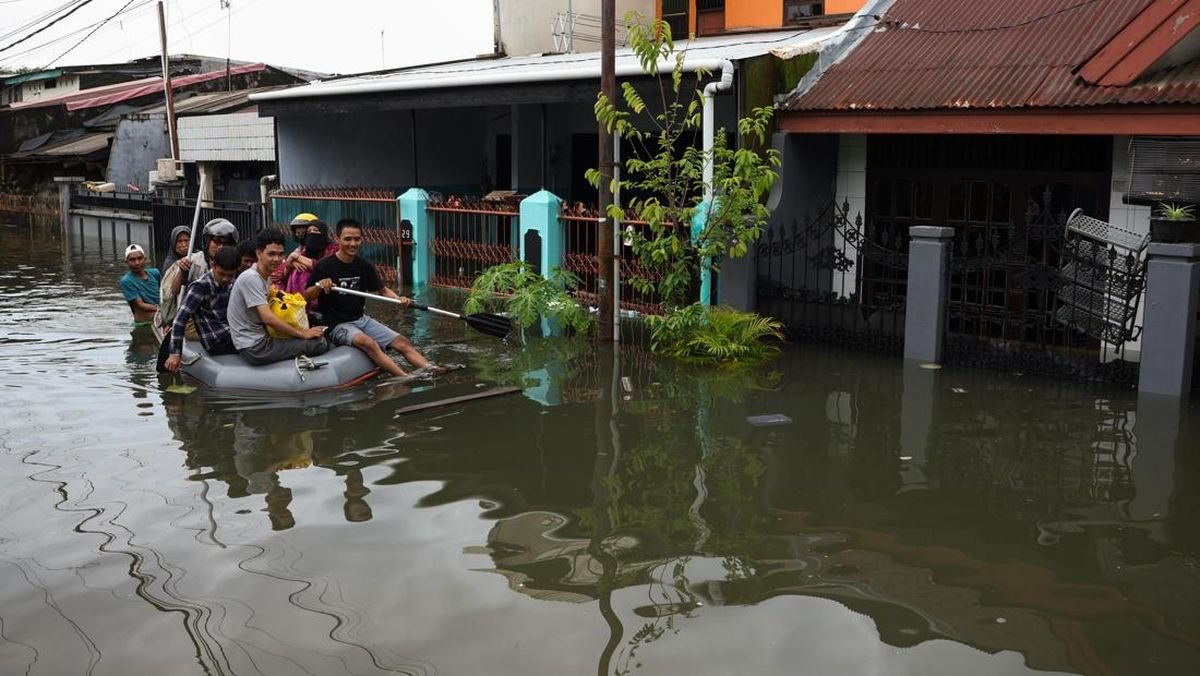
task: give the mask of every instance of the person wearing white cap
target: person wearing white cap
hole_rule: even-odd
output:
[[[125,251],[125,261],[129,269],[121,278],[119,283],[123,296],[128,303],[133,314],[135,325],[148,325],[155,315],[160,294],[161,273],[157,268],[147,268],[147,259],[144,249],[136,244],[130,244]]]

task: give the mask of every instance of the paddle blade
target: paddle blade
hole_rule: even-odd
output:
[[[500,315],[485,313],[474,314],[463,317],[469,326],[485,334],[496,337],[501,338],[505,337],[511,330],[511,321],[507,318]]]

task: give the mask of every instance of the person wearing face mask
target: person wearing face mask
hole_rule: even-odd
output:
[[[327,225],[320,221],[312,221],[307,224],[304,238],[301,246],[290,254],[282,265],[272,274],[271,283],[278,288],[288,293],[303,293],[308,288],[312,269],[318,260],[337,252],[339,246],[329,238]],[[311,311],[316,309],[318,301],[313,300],[307,309]]]

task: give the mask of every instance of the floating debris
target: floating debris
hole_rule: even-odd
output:
[[[754,426],[770,426],[787,425],[792,423],[792,419],[785,415],[776,413],[763,415],[750,416],[746,419],[748,423]]]
[[[950,390],[956,394],[964,394],[968,391],[966,389],[958,387],[952,387]]]
[[[930,370],[939,370],[943,368],[940,364],[930,363],[922,363],[919,368]]]

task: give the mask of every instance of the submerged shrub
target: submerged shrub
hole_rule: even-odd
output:
[[[696,303],[676,310],[666,316],[647,318],[651,329],[651,348],[653,352],[691,363],[728,366],[760,363],[777,356],[779,349],[776,341],[783,339],[782,323],[754,313],[744,312],[728,307],[709,307]]]
[[[578,333],[588,333],[596,326],[596,320],[572,294],[581,285],[578,277],[559,268],[555,269],[549,279],[544,278],[533,270],[532,266],[522,261],[515,261],[485,269],[474,281],[463,312],[469,314],[485,311],[489,306],[499,304],[523,328],[529,328],[540,316],[554,320]]]

